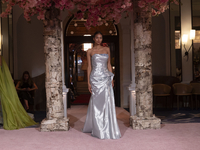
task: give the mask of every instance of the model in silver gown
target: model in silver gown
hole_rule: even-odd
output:
[[[113,91],[112,82],[114,75],[114,74],[109,71],[107,67],[108,55],[109,54],[94,54],[91,58],[92,72],[91,70],[90,79],[91,88],[92,92],[88,108],[86,119],[83,130],[83,132],[92,134],[92,136],[102,139],[119,139],[121,136],[116,117],[115,105],[114,100],[114,95]]]

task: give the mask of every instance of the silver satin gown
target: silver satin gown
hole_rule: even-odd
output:
[[[91,58],[92,70],[90,76],[90,82],[92,90],[92,94],[91,95],[87,113],[86,120],[84,125],[83,132],[87,133],[91,133],[91,135],[100,139],[119,139],[121,136],[116,117],[115,105],[114,100],[114,95],[113,91],[112,82],[114,75],[114,74],[110,72],[107,68],[108,54],[94,54]]]

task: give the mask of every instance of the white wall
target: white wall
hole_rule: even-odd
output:
[[[15,36],[14,40],[14,44],[16,41],[15,49],[16,51],[15,56],[17,59],[17,63],[15,63],[15,68],[16,66],[17,70],[15,73],[15,79],[17,79],[21,78],[23,72],[25,71],[29,71],[29,72],[32,77],[35,77],[45,72],[44,52],[43,47],[44,47],[43,40],[43,28],[42,21],[37,20],[36,16],[32,17],[31,19],[31,23],[29,23],[24,19],[23,14],[17,15],[17,18],[14,18],[18,21],[15,21],[13,25],[17,27],[15,28],[14,29]],[[16,11],[21,8],[15,7],[15,11]]]
[[[121,107],[128,108],[129,102],[129,92],[128,88],[131,83],[131,46],[131,28],[130,26],[131,22],[131,18],[122,18],[119,24],[118,25],[119,33],[120,57],[120,80],[121,88],[120,86],[121,98]]]
[[[189,39],[190,31],[192,29],[191,16],[191,0],[181,0],[182,5],[181,6],[181,38],[183,34],[188,34],[188,37]],[[189,55],[189,57],[188,62],[185,56],[184,58],[185,52],[184,46],[182,43],[182,82],[185,83],[191,83],[189,82],[193,80],[193,75],[192,58],[192,50],[190,50]],[[188,50],[192,43],[192,40],[188,39],[188,41],[186,45],[185,45]]]
[[[170,42],[169,31],[169,11],[166,11],[166,12],[158,16],[156,16],[152,17],[152,74],[158,76],[163,76],[170,75]]]
[[[19,79],[18,74],[18,56],[17,58],[18,54],[16,53],[18,53],[17,44],[18,46],[17,41],[17,26],[18,20],[20,16],[23,12],[22,9],[21,10],[18,6],[14,6],[13,9],[13,44],[14,58],[13,56],[14,60],[14,79]]]

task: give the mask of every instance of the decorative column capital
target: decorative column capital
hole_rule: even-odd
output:
[[[129,91],[135,91],[136,85],[135,82],[133,83],[133,81],[132,81],[132,83],[129,85],[128,89]],[[134,71],[135,72],[135,71]],[[133,80],[133,79],[132,80]]]
[[[62,86],[63,92],[63,94],[67,94],[69,92],[69,88],[66,88],[66,85],[64,85]]]

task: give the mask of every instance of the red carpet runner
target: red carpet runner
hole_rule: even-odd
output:
[[[77,97],[76,98],[74,102],[71,103],[74,104],[88,104],[90,99],[91,94],[82,94]]]

